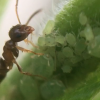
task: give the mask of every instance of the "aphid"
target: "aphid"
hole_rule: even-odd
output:
[[[34,30],[34,28],[30,26],[27,26],[30,21],[33,17],[34,16],[40,12],[42,10],[37,10],[36,12],[31,15],[26,23],[27,24],[22,25],[19,18],[17,8],[18,4],[18,0],[16,0],[15,10],[16,12],[17,17],[19,24],[18,24],[14,26],[10,29],[9,34],[10,40],[8,40],[5,44],[3,48],[3,52],[2,55],[4,58],[3,60],[0,56],[0,79],[2,80],[6,75],[8,71],[12,69],[14,63],[15,64],[16,64],[20,73],[27,75],[32,76],[42,77],[43,78],[42,76],[38,75],[33,75],[27,72],[23,72],[21,68],[17,62],[16,59],[19,55],[19,50],[26,52],[33,53],[37,55],[43,55],[40,53],[36,53],[30,50],[28,50],[18,46],[17,43],[18,42],[22,41],[24,40],[28,42],[29,43],[33,44],[31,41],[25,40],[27,38],[29,34],[31,34]]]

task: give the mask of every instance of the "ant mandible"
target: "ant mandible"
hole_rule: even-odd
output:
[[[30,21],[33,17],[34,16],[41,11],[41,9],[36,11],[36,12],[31,15],[26,23],[27,24],[22,25],[19,18],[17,8],[18,4],[18,0],[16,0],[16,3],[15,8],[16,14],[19,24],[18,24],[14,26],[10,29],[9,34],[10,40],[8,40],[5,44],[3,48],[3,52],[2,56],[5,58],[3,60],[0,56],[0,75],[2,79],[6,76],[7,72],[12,69],[14,63],[15,64],[16,64],[20,73],[27,75],[32,76],[42,77],[43,78],[42,76],[38,75],[33,75],[27,72],[23,72],[21,68],[17,62],[15,58],[17,58],[19,55],[19,50],[26,52],[33,53],[37,55],[43,55],[40,53],[36,53],[30,50],[28,50],[18,46],[17,43],[18,42],[22,41],[24,40],[28,42],[32,44],[32,42],[27,40],[25,40],[27,38],[29,34],[31,34],[34,30],[34,28],[30,26],[27,26]]]

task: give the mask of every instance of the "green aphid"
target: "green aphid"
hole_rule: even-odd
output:
[[[79,32],[80,37],[84,37],[85,39],[85,35],[84,30],[83,30]]]
[[[41,46],[45,46],[45,37],[39,37],[38,40],[38,45]]]
[[[64,55],[64,56],[69,58],[75,56],[73,54],[73,50],[71,48],[67,47],[65,47],[65,49],[64,47],[62,51]]]
[[[80,39],[78,39],[75,45],[75,52],[76,54],[80,54],[85,50],[87,45],[86,44],[86,40],[82,38]]]
[[[65,37],[60,35],[61,36],[56,36],[55,38],[55,42],[62,44],[64,44],[65,40]]]
[[[82,11],[79,16],[79,21],[81,25],[86,25],[88,21],[87,17],[86,16]]]
[[[100,28],[99,27],[95,27],[94,29],[93,27],[93,32],[95,36],[96,36],[100,35]]]
[[[94,37],[93,31],[90,25],[88,24],[87,24],[84,30],[84,34],[87,41],[91,41],[95,38]]]
[[[55,40],[53,37],[45,37],[45,45],[48,46],[55,46],[56,45]]]
[[[69,33],[70,34],[66,34],[65,38],[67,42],[70,46],[75,46],[76,40],[76,38],[73,34]]]
[[[44,31],[43,29],[43,34],[46,35],[51,33],[54,28],[54,24],[55,24],[53,20],[49,20],[46,25]]]
[[[93,56],[100,58],[100,35],[98,35],[98,37],[97,35],[93,41],[89,43],[88,48],[88,53]]]
[[[62,65],[64,66],[60,69],[62,69],[64,73],[70,73],[72,69],[72,67],[68,65]]]

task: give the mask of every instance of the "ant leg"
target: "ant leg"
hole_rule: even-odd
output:
[[[17,49],[23,51],[21,52],[25,52],[32,53],[38,55],[44,55],[41,53],[36,53],[30,50],[28,50],[24,48],[17,46],[16,47]]]
[[[24,39],[24,42],[29,43],[33,46],[33,47],[38,48],[38,46],[34,45],[32,42],[27,39]]]
[[[23,72],[21,68],[17,62],[15,61],[17,60],[13,60],[13,64],[14,62],[16,64],[18,69],[20,73],[30,76],[34,76],[39,77],[45,80],[46,80],[46,78],[39,75],[34,75],[27,72]]]

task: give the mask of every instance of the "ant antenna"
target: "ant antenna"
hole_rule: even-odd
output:
[[[16,14],[19,24],[21,24],[18,13],[18,7],[17,9],[18,5],[18,0],[16,0],[15,10]]]
[[[25,25],[28,25],[31,19],[37,14],[41,11],[43,10],[41,9],[38,10],[31,15],[27,21]]]

